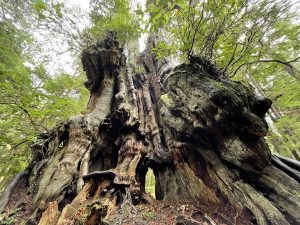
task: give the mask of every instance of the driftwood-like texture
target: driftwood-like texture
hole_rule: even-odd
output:
[[[88,79],[84,84],[91,92],[86,114],[72,118],[53,129],[51,133],[41,135],[40,141],[32,146],[33,158],[26,174],[30,174],[26,188],[34,198],[33,214],[25,223],[30,224],[108,224],[124,208],[136,211],[134,205],[152,201],[145,193],[145,178],[148,168],[153,169],[156,179],[156,199],[168,201],[189,202],[217,211],[225,207],[230,208],[237,216],[227,224],[273,224],[280,225],[300,223],[300,186],[295,176],[272,162],[270,151],[264,139],[268,129],[264,116],[271,105],[270,99],[255,96],[252,90],[240,83],[226,79],[209,61],[196,57],[191,57],[190,63],[180,65],[174,68],[168,68],[167,61],[156,61],[148,49],[138,61],[145,67],[146,73],[135,72],[138,65],[132,65],[126,57],[111,33],[107,39],[86,49],[82,55],[82,63]],[[176,224],[202,224],[194,220],[178,216]]]

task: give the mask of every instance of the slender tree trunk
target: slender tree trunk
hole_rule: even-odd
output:
[[[252,91],[242,84],[222,77],[215,67],[205,60],[193,58],[192,62],[171,68],[166,61],[157,61],[148,49],[138,61],[147,69],[145,73],[136,72],[139,65],[130,66],[117,42],[111,36],[102,42],[90,47],[83,52],[82,61],[88,79],[85,85],[92,92],[88,105],[88,113],[70,119],[66,122],[57,126],[52,132],[41,136],[40,142],[32,146],[33,159],[28,169],[30,173],[28,190],[34,198],[34,212],[26,224],[103,224],[111,219],[125,204],[134,210],[134,205],[146,201],[145,186],[145,178],[148,168],[153,169],[156,179],[156,198],[159,200],[183,202],[188,201],[214,211],[226,207],[232,209],[236,215],[234,223],[241,224],[276,224],[280,225],[300,223],[300,189],[298,181],[272,164],[270,151],[264,140],[268,128],[264,117],[272,102],[266,98],[257,98]],[[178,224],[182,224],[183,218],[178,218]]]
[[[296,134],[293,129],[286,126],[285,126],[282,131],[279,131],[280,133],[274,142],[273,145],[277,153],[281,153],[280,148],[282,144],[282,142],[287,142],[291,143],[292,147],[288,149],[290,153],[290,157],[291,156],[297,160],[300,160],[299,151],[296,146],[299,140],[299,138]],[[283,113],[278,106],[274,105],[272,105],[268,113],[269,118],[270,118],[272,123],[274,123],[279,119],[285,115]],[[249,81],[250,84],[254,87],[256,92],[261,96],[265,96],[266,95],[264,91],[261,87],[259,83],[254,79],[252,75],[248,73],[246,77]],[[274,130],[275,134],[279,134],[277,130]]]

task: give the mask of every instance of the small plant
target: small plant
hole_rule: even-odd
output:
[[[155,213],[152,211],[145,211],[147,212],[143,212],[143,217],[146,219],[154,219],[155,217]]]
[[[19,213],[18,212],[22,209],[20,208],[16,208],[16,209],[9,211],[5,213],[0,214],[0,224],[3,225],[8,225],[15,224],[17,222],[17,218]]]

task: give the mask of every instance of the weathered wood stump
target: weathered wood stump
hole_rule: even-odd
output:
[[[145,195],[145,178],[148,168],[153,169],[156,179],[156,196],[158,200],[187,201],[216,210],[225,206],[231,207],[236,213],[236,223],[248,220],[247,224],[300,224],[300,185],[293,175],[272,164],[270,151],[264,140],[268,127],[264,117],[271,104],[269,99],[256,96],[251,89],[241,83],[232,81],[223,76],[214,66],[207,61],[193,56],[190,63],[182,64],[174,68],[165,69],[163,62],[155,62],[154,56],[145,53],[140,60],[146,68],[146,73],[136,72],[136,66],[129,63],[118,44],[111,35],[103,41],[86,49],[82,55],[82,63],[88,79],[84,84],[91,92],[86,114],[72,118],[53,129],[51,133],[43,135],[38,143],[32,145],[33,159],[28,169],[30,173],[28,190],[34,198],[34,212],[27,224],[99,224],[110,219],[116,212],[116,206],[126,203],[134,210],[134,205],[139,204]],[[184,223],[185,218],[178,218],[178,223]]]

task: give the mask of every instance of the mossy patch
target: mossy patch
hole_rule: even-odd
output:
[[[173,100],[170,95],[166,93],[166,94],[161,95],[160,98],[163,103],[169,108],[174,106],[175,104]]]

